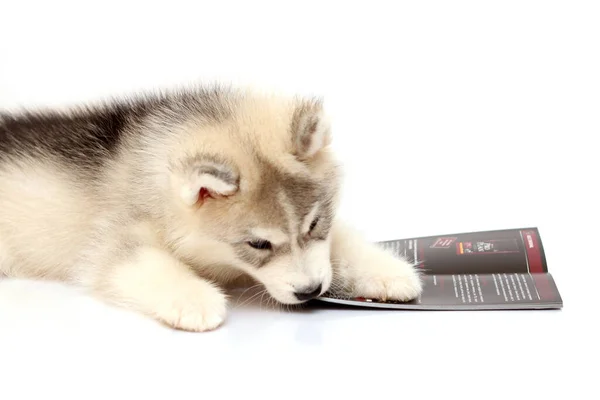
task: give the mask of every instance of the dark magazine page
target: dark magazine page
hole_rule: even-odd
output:
[[[397,256],[405,258],[410,262],[415,264],[426,274],[465,274],[518,273],[543,273],[548,272],[545,256],[539,233],[536,227],[535,228],[517,229],[464,233],[387,241],[378,243],[383,247],[390,250]]]
[[[562,308],[562,300],[553,278],[548,272],[547,264],[541,239],[537,228],[516,229],[476,232],[405,239],[381,242],[378,244],[414,264],[423,272],[424,288],[420,297],[410,302],[381,301],[377,299],[366,299],[362,298],[350,299],[337,296],[333,293],[326,293],[317,300],[358,306],[405,309],[455,310],[498,309],[541,309]]]

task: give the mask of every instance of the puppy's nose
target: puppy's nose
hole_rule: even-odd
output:
[[[315,286],[308,287],[302,290],[297,291],[294,293],[297,299],[301,301],[304,301],[312,299],[320,295],[322,289],[322,285],[320,283],[319,285],[315,287]]]

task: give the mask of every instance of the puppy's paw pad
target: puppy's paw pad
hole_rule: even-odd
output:
[[[360,281],[355,283],[356,296],[377,299],[384,301],[388,300],[397,301],[409,301],[415,299],[422,293],[423,285],[419,274],[413,267],[402,261],[388,261],[385,265],[381,264],[379,268],[374,269],[371,273],[363,277]]]
[[[213,330],[221,326],[225,319],[227,311],[227,300],[224,294],[215,288],[207,285],[199,290],[181,290],[180,294],[173,298],[171,304],[165,305],[157,314],[158,319],[172,327],[178,329],[195,332],[201,332]]]
[[[422,285],[419,280],[411,277],[401,276],[389,276],[383,277],[373,278],[362,284],[358,291],[361,297],[377,299],[384,301],[388,300],[399,301],[409,301],[418,297],[422,291]]]

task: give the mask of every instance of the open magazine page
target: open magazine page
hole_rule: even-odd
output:
[[[548,272],[544,253],[538,230],[534,228],[522,229],[490,231],[426,237],[380,242],[381,247],[391,250],[396,256],[402,257],[418,266],[425,274],[501,273],[543,273]]]
[[[393,252],[396,256],[405,258],[424,272],[424,290],[420,297],[410,302],[381,301],[377,299],[350,299],[337,296],[333,293],[327,293],[318,300],[350,305],[405,309],[455,310],[472,309],[529,309],[562,308],[562,300],[553,278],[548,272],[545,255],[539,233],[535,228],[478,232],[407,239],[381,242],[381,246]]]

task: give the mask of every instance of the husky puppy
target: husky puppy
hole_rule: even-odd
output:
[[[228,286],[245,277],[261,283],[273,299],[284,304],[298,304],[335,289],[348,295],[400,300],[412,300],[421,293],[421,281],[415,267],[370,243],[336,218],[340,172],[330,148],[331,131],[320,99],[259,94],[250,90],[216,87],[207,87],[151,93],[63,110],[35,110],[0,114],[0,276],[56,280],[77,286],[108,303],[140,312],[172,327],[192,331],[204,331],[218,328],[226,318]]]

